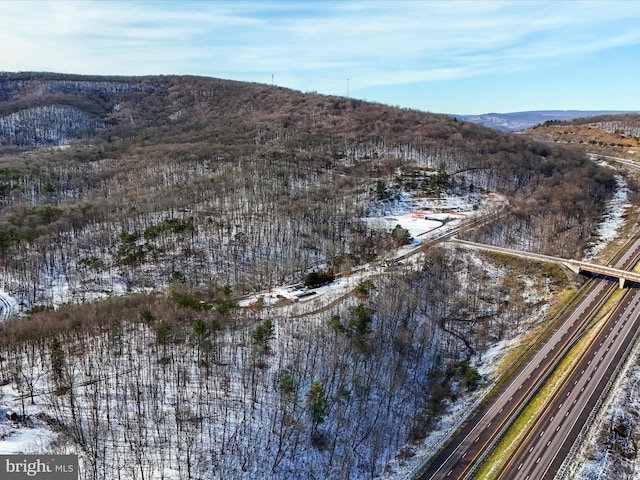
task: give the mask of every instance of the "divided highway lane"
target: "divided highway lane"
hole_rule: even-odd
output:
[[[420,480],[453,479],[460,479],[470,475],[479,465],[484,455],[494,447],[500,435],[515,419],[519,413],[564,355],[578,334],[598,310],[606,299],[617,288],[617,283],[612,279],[608,281],[593,280],[576,305],[561,317],[546,338],[516,369],[466,423],[464,427],[454,436],[437,456],[431,460],[424,472],[419,476]],[[630,244],[614,265],[619,268],[629,268],[634,265],[640,253],[640,237]]]
[[[634,290],[628,292],[610,320],[605,324],[580,361],[530,430],[518,449],[496,478],[503,479],[552,479],[560,468],[585,422],[598,401],[599,397],[624,355],[640,325],[640,291]]]
[[[530,360],[521,364],[502,385],[489,401],[468,421],[466,425],[431,463],[420,479],[426,480],[463,478],[475,465],[482,453],[489,447],[497,433],[517,415],[520,405],[534,394],[538,386],[546,378],[549,367],[556,364],[562,356],[567,346],[585,323],[617,287],[617,282],[593,282],[576,306],[560,319],[548,338],[531,355]]]

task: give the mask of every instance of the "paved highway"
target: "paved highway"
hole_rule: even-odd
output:
[[[465,426],[431,462],[420,478],[422,480],[464,478],[472,473],[495,445],[499,437],[514,420],[571,346],[584,327],[616,288],[618,283],[610,280],[596,280],[591,282],[578,302],[557,320],[551,331],[515,370],[510,373],[500,387],[468,421]],[[633,241],[614,265],[619,268],[626,268],[634,264],[640,252],[640,240]],[[509,478],[525,478],[518,476]]]
[[[432,463],[420,478],[424,480],[456,478],[463,478],[466,473],[474,467],[481,454],[488,450],[498,432],[507,427],[520,410],[521,405],[533,395],[539,386],[547,377],[549,369],[559,361],[567,346],[584,324],[583,319],[588,318],[599,308],[616,286],[615,282],[597,282],[590,287],[580,303],[573,308],[567,315],[560,319],[548,339],[536,348],[525,362],[505,380],[501,387],[493,396],[469,421],[466,426]]]
[[[529,429],[525,438],[498,475],[498,479],[552,479],[560,468],[589,415],[598,402],[600,395],[617,369],[640,326],[640,291],[636,289],[627,292],[624,298],[608,321],[602,327],[566,380],[534,424]]]

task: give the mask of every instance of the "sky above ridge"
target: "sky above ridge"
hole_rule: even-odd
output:
[[[0,1],[0,71],[38,71],[109,75],[189,74],[277,85],[307,92],[344,96],[438,113],[465,114],[561,109],[594,110],[640,110],[640,0],[517,0],[495,1],[469,0],[433,0],[215,1],[43,0],[33,1]]]

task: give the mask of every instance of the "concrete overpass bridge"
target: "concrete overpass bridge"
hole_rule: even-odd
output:
[[[592,263],[533,253],[493,246],[451,238],[449,241],[464,247],[516,256],[536,261],[557,263],[566,267],[577,274],[588,272],[611,277],[619,279],[620,288],[624,288],[627,281],[632,282],[640,283],[640,273],[604,266]]]

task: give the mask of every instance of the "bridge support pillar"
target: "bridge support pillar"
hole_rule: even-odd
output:
[[[619,287],[620,289],[624,289],[626,285],[626,280],[623,278],[619,278]]]
[[[581,269],[580,266],[575,264],[571,262],[563,262],[563,265],[575,273],[579,275],[581,273]]]

